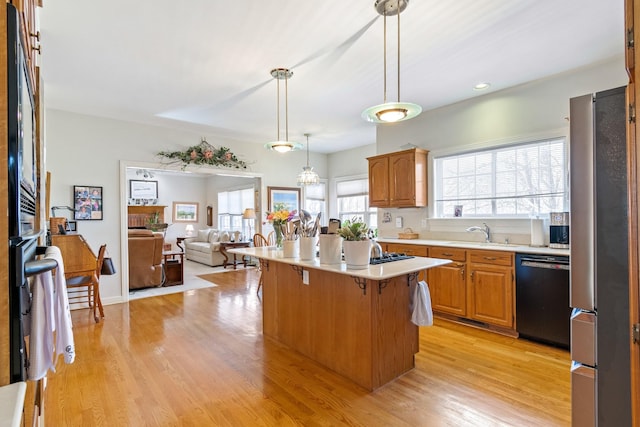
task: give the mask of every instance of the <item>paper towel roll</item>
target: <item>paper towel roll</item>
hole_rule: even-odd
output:
[[[544,238],[543,219],[531,219],[531,246],[544,246]]]

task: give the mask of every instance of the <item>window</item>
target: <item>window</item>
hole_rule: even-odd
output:
[[[253,188],[222,192],[218,192],[218,227],[220,230],[239,231],[246,235],[248,232],[248,227],[246,231],[242,216],[245,208],[254,208],[254,189]]]
[[[567,187],[567,153],[565,139],[561,138],[437,158],[434,160],[435,180],[435,217],[452,217],[457,206],[462,206],[462,215],[467,216],[525,216],[545,214],[554,211],[566,211],[568,202]]]
[[[304,209],[310,213],[315,218],[319,212],[321,214],[321,224],[325,225],[328,224],[326,196],[326,183],[320,182],[319,184],[306,186],[304,190]]]
[[[359,220],[367,223],[372,228],[377,228],[377,209],[369,207],[368,186],[368,178],[338,181],[336,187],[338,211],[340,221],[351,220],[355,217]]]

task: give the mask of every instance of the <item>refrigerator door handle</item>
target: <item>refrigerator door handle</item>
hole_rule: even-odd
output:
[[[571,328],[571,356],[572,360],[591,367],[597,367],[596,343],[597,323],[597,318],[596,313],[586,311],[579,309],[574,309],[572,313],[570,324]]]

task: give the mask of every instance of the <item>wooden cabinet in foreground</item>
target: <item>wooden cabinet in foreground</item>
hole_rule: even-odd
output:
[[[373,207],[423,207],[427,205],[427,159],[428,151],[417,148],[380,155],[368,158],[369,166],[369,204]]]

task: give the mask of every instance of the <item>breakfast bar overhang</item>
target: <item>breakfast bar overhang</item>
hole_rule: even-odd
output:
[[[228,251],[259,259],[263,280],[263,334],[277,341],[342,375],[369,390],[373,390],[414,368],[414,356],[419,350],[418,327],[411,322],[411,302],[420,271],[446,264],[448,260],[418,257],[379,265],[369,265],[367,269],[352,270],[346,268],[346,264],[320,264],[319,260],[302,261],[297,258],[284,258],[282,252],[271,247],[233,249]]]

